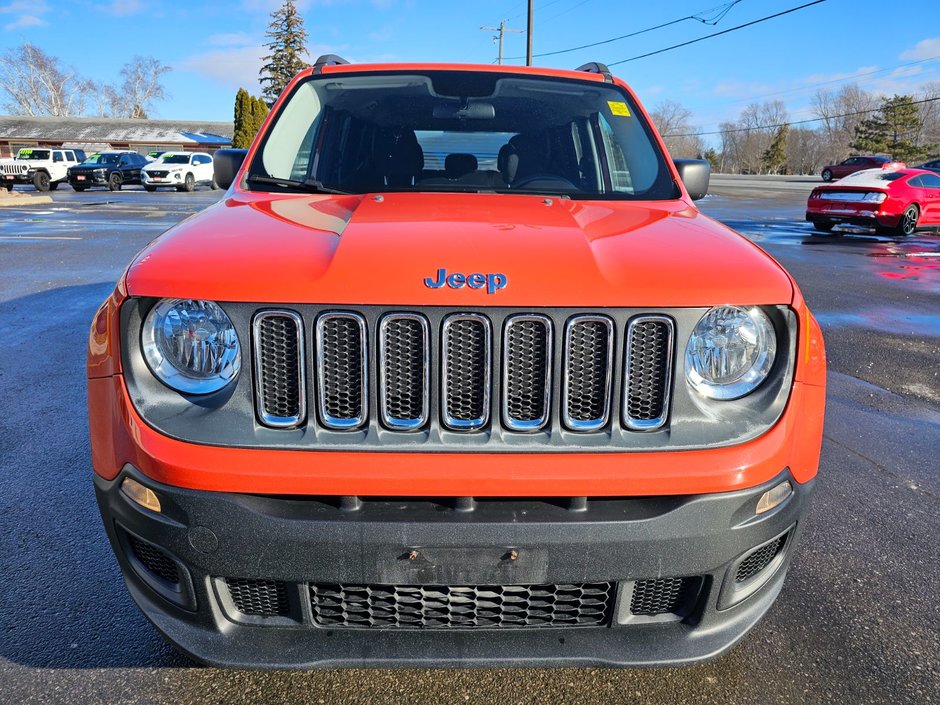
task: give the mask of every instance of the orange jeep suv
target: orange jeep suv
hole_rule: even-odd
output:
[[[740,639],[763,616],[781,590],[817,473],[824,412],[825,364],[822,335],[791,276],[755,244],[699,212],[693,202],[708,191],[707,163],[671,159],[632,90],[598,63],[570,71],[518,67],[416,64],[358,66],[328,55],[298,75],[284,91],[250,149],[215,154],[216,181],[228,190],[222,201],[172,228],[137,255],[93,320],[88,351],[88,390],[94,481],[104,525],[132,597],[155,627],[185,653],[210,664],[272,668],[409,664],[457,665],[676,664],[717,656]]]

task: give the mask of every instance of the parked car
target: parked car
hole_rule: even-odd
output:
[[[806,218],[819,231],[828,232],[841,223],[873,228],[880,233],[905,236],[913,234],[919,227],[940,226],[940,175],[928,170],[902,167],[895,169],[873,169],[855,173],[833,184],[815,188],[810,194],[807,205]]]
[[[37,190],[42,191],[56,190],[60,184],[66,181],[68,168],[78,164],[86,158],[83,150],[51,148],[25,148],[19,150],[15,159],[0,159],[0,179],[4,188],[11,192],[15,183],[32,183]]]
[[[885,164],[891,162],[890,157],[876,156],[853,156],[837,164],[825,166],[822,170],[821,175],[823,181],[828,182],[842,178],[858,171],[875,168],[879,168]]]
[[[931,171],[940,174],[940,159],[935,159],[916,166],[915,168],[923,169]]]
[[[136,152],[128,151],[105,151],[91,155],[79,165],[68,169],[68,181],[74,190],[80,191],[97,186],[105,186],[114,191],[120,190],[125,185],[140,183],[140,171],[148,163],[145,158]]]
[[[192,657],[218,665],[270,668],[381,665],[673,665],[715,657],[739,641],[776,600],[799,539],[819,463],[826,389],[822,334],[791,275],[752,242],[699,212],[694,203],[708,192],[708,161],[671,160],[633,91],[599,63],[571,70],[513,66],[371,65],[357,69],[330,55],[294,77],[249,152],[228,149],[214,154],[216,181],[229,190],[224,201],[179,223],[136,255],[90,326],[87,374],[93,482],[102,519],[130,594],[160,632]]]
[[[141,182],[148,192],[153,192],[159,187],[172,187],[179,191],[193,191],[197,185],[206,185],[213,189],[217,188],[214,180],[213,163],[212,156],[206,153],[166,152],[155,161],[148,164],[141,170]]]

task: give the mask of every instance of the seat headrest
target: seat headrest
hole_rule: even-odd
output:
[[[497,159],[497,168],[501,175],[505,183],[510,184],[515,177],[519,162],[518,154],[514,145],[510,142],[502,146],[499,151]]]
[[[463,153],[453,153],[446,156],[444,165],[446,178],[451,179],[457,179],[472,173],[476,171],[478,167],[478,160],[473,154]]]
[[[375,161],[377,169],[385,178],[388,185],[394,186],[411,185],[414,179],[421,171],[424,165],[424,155],[413,130],[391,130],[380,135],[376,141],[375,152]]]

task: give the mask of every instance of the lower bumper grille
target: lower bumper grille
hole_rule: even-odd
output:
[[[177,565],[170,557],[157,547],[132,535],[128,534],[128,540],[133,554],[149,572],[167,582],[176,585],[179,581],[179,575]]]
[[[755,576],[766,568],[783,549],[789,534],[789,532],[769,543],[754,551],[741,562],[736,571],[735,578],[735,583],[743,583]]]
[[[290,609],[287,591],[287,584],[281,581],[237,578],[227,578],[225,582],[234,607],[244,615],[265,617],[288,616]]]
[[[639,580],[634,585],[633,592],[630,603],[630,613],[637,616],[653,616],[667,614],[679,614],[688,606],[690,601],[694,598],[700,583],[700,579],[692,577],[682,578],[663,578]]]
[[[329,627],[429,629],[478,628],[516,628],[602,626],[608,623],[615,592],[613,583],[604,582],[548,585],[466,586],[413,586],[313,584],[309,587],[315,625]]]

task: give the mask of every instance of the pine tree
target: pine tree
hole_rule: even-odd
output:
[[[884,101],[877,113],[859,123],[855,129],[855,141],[851,144],[852,148],[862,152],[890,154],[894,159],[906,162],[915,161],[925,156],[929,148],[915,144],[916,137],[920,131],[921,121],[917,106],[913,104],[913,97],[908,95],[897,95]]]
[[[262,60],[265,62],[260,71],[260,82],[262,86],[262,94],[268,105],[272,105],[288,83],[298,72],[308,66],[302,57],[307,55],[307,35],[302,18],[297,11],[294,0],[284,0],[283,5],[271,14],[272,20],[265,35],[271,40],[265,45],[271,53]]]
[[[234,129],[232,143],[232,148],[247,149],[250,145],[255,133],[251,131],[251,98],[245,89],[240,88],[236,95],[234,111]]]
[[[767,169],[768,173],[778,173],[786,166],[787,156],[786,146],[789,135],[789,129],[788,125],[783,125],[778,128],[770,145],[762,154],[762,165]]]
[[[261,128],[266,117],[269,111],[267,104],[261,98],[251,97],[251,113],[252,139],[256,135]]]

